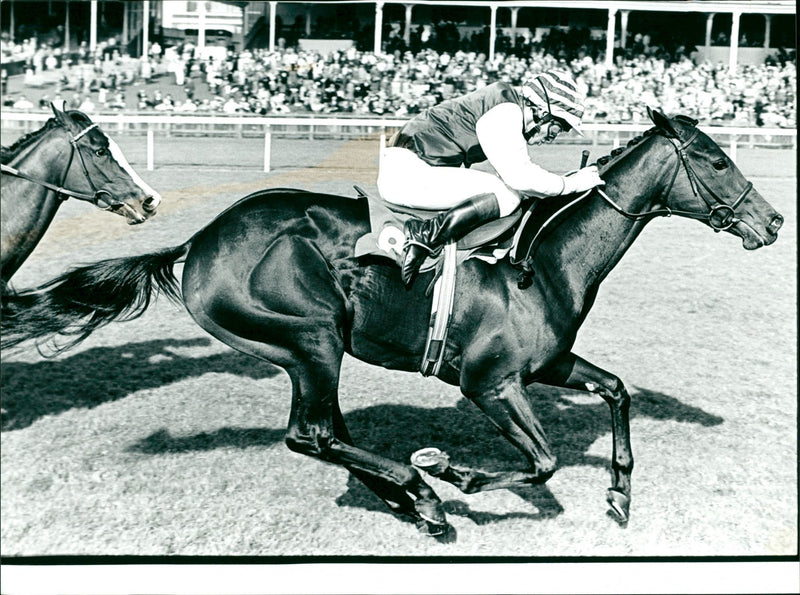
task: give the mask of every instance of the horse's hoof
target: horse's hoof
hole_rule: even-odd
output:
[[[447,540],[447,536],[450,530],[450,526],[447,522],[442,503],[436,500],[428,499],[423,499],[415,501],[415,510],[418,517],[416,525],[419,531],[424,535],[436,538],[438,541]]]
[[[426,472],[435,477],[437,477],[444,473],[450,466],[448,454],[435,447],[430,447],[418,450],[411,455],[410,460],[412,465]]]
[[[446,539],[446,537],[451,530],[451,528],[448,523],[442,524],[438,524],[429,522],[423,519],[419,519],[416,523],[418,531],[424,536],[436,538],[438,542]]]
[[[447,523],[446,516],[444,512],[442,504],[440,501],[431,499],[419,499],[414,504],[416,513],[420,518],[428,523],[435,525],[446,525]]]
[[[627,526],[629,518],[630,497],[619,490],[611,487],[607,492],[607,501],[610,507],[608,513],[619,525],[623,527]]]

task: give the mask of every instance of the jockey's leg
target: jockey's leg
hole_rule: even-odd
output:
[[[385,200],[400,205],[420,208],[450,210],[430,220],[410,220],[406,226],[407,244],[403,267],[403,281],[409,285],[427,255],[435,252],[448,241],[459,239],[483,223],[509,214],[519,206],[520,198],[516,192],[504,184],[500,178],[490,173],[472,169],[451,167],[432,167],[408,149],[390,148],[383,153],[378,183],[379,191]]]
[[[497,176],[489,172],[473,169],[454,167],[434,167],[426,163],[411,151],[399,148],[387,148],[382,155],[379,175],[377,181],[378,190],[384,200],[399,205],[414,208],[436,210],[447,210],[478,194],[491,193],[496,195],[502,216],[510,214],[519,204],[520,198],[517,192],[510,188]]]
[[[448,241],[457,240],[484,223],[499,218],[500,212],[497,197],[492,193],[484,193],[470,198],[447,211],[429,219],[410,219],[405,223],[406,243],[403,255],[402,270],[402,280],[407,286],[412,283],[421,265],[429,255],[437,253]]]

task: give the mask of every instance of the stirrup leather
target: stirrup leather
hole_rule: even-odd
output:
[[[439,372],[443,359],[453,309],[457,263],[457,252],[456,243],[452,241],[443,246],[444,255],[442,262],[441,273],[436,280],[434,288],[433,302],[429,322],[429,330],[425,350],[420,367],[420,371],[423,376],[435,375]]]

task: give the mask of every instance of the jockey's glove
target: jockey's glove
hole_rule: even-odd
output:
[[[605,183],[599,175],[596,165],[592,165],[578,170],[574,173],[563,177],[564,187],[562,194],[569,194],[583,192]]]

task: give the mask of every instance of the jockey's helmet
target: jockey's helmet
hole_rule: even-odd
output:
[[[571,75],[565,71],[551,70],[538,75],[532,80],[524,83],[522,89],[523,96],[528,103],[537,108],[566,123],[569,129],[573,129],[582,137],[581,122],[584,111],[584,95]]]

